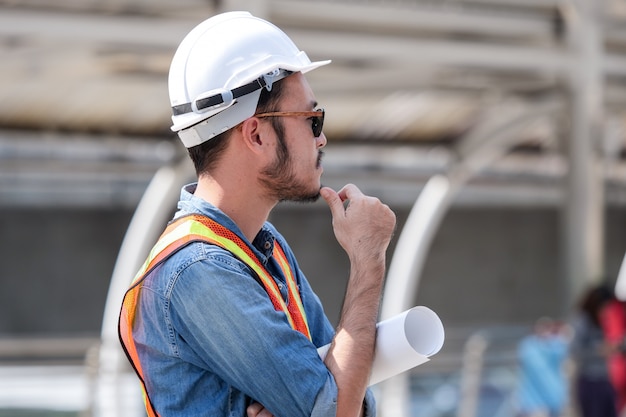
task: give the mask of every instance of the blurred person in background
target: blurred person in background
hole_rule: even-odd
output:
[[[284,416],[375,416],[376,410],[372,392],[367,388],[374,352],[377,319],[385,269],[385,255],[395,227],[395,216],[389,207],[350,184],[337,191],[321,185],[324,111],[317,108],[317,99],[303,74],[329,62],[311,62],[279,28],[244,11],[217,15],[196,26],[179,45],[170,67],[169,86],[174,125],[194,164],[198,178],[197,182],[183,187],[175,215],[124,298],[120,319],[120,340],[143,385],[148,416]],[[350,273],[338,328],[334,330],[284,238],[266,219],[279,201],[315,201],[321,196],[329,205],[335,237],[350,259]],[[319,347],[332,344],[324,360],[316,353]]]
[[[567,404],[568,394],[568,383],[564,368],[568,355],[568,345],[571,335],[568,326],[545,316],[536,322],[532,333],[522,339],[518,347],[519,375],[518,397],[519,417],[561,417]]]
[[[612,347],[607,343],[602,326],[602,312],[613,296],[612,290],[607,285],[600,285],[588,289],[582,296],[578,307],[578,311],[573,323],[574,335],[571,347],[571,352],[576,368],[576,375],[574,385],[574,390],[581,417],[617,417],[616,398],[616,393],[610,378],[608,360],[613,351]]]
[[[626,304],[615,297],[614,292],[611,292],[611,296],[603,308],[600,318],[605,338],[609,346],[609,355],[608,362],[610,378],[616,393],[616,405],[619,415],[624,415],[626,406],[626,356],[625,352],[626,330]]]

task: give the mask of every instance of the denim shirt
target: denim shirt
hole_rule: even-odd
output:
[[[275,310],[265,290],[248,266],[220,247],[202,242],[194,242],[184,247],[152,271],[143,281],[133,333],[149,396],[159,416],[219,416],[246,417],[246,407],[255,402],[262,403],[275,417],[322,416],[336,416],[337,388],[334,378],[318,355],[317,348],[330,343],[334,335],[334,329],[325,315],[321,304],[296,262],[294,255],[284,239],[270,223],[265,223],[251,245],[255,254],[274,278],[283,296],[287,301],[287,285],[279,266],[271,256],[275,240],[279,241],[295,274],[312,337],[312,343],[301,333],[292,329],[284,313]],[[206,215],[234,232],[245,242],[249,243],[235,223],[216,207],[193,195],[196,184],[183,187],[175,218],[194,213]],[[364,402],[367,416],[375,416],[375,400],[369,388]]]

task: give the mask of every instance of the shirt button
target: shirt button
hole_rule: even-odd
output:
[[[271,248],[271,243],[270,241],[266,241],[264,245],[264,247],[267,251],[268,250]]]

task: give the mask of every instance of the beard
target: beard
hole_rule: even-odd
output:
[[[260,175],[260,182],[266,189],[271,197],[279,201],[308,202],[314,202],[318,200],[320,196],[320,187],[315,188],[297,178],[297,168],[293,163],[288,149],[285,142],[282,132],[277,131],[278,145],[275,160],[262,171]],[[319,150],[315,169],[320,167],[323,151]]]

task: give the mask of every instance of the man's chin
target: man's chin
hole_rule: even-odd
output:
[[[318,192],[315,194],[305,195],[292,199],[290,199],[290,201],[302,203],[312,203],[317,201],[320,197],[320,193]]]
[[[316,190],[309,193],[302,193],[298,195],[293,195],[286,198],[280,200],[282,201],[287,201],[303,203],[311,203],[315,202],[320,199],[321,193],[320,195],[321,186]]]

